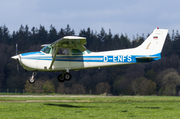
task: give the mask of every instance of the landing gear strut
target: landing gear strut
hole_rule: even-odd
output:
[[[61,73],[57,78],[59,82],[69,81],[71,78],[71,74],[68,72],[64,71],[62,75]]]
[[[29,78],[29,83],[33,84],[35,81],[36,72],[33,72],[32,76]]]

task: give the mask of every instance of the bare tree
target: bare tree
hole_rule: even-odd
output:
[[[25,86],[25,92],[28,93],[34,93],[34,85],[36,84],[30,84],[28,80],[27,79]]]
[[[59,83],[59,85],[57,89],[57,93],[64,94],[66,94],[66,88],[64,84],[65,83]]]
[[[139,88],[139,93],[142,95],[146,95],[147,93],[148,84],[147,83],[147,79],[145,79],[140,83]]]
[[[150,95],[155,94],[156,87],[157,89],[156,83],[151,80],[148,80],[147,84],[148,84],[147,90],[147,94]]]
[[[71,88],[72,92],[72,94],[85,94],[85,89],[83,85],[79,84],[73,84]]]
[[[137,95],[137,93],[139,89],[139,82],[138,84],[137,80],[134,80],[131,84],[131,88],[135,95]]]
[[[40,80],[37,80],[34,86],[35,93],[43,93],[45,91],[43,89],[44,81]]]
[[[48,80],[46,81],[45,82],[43,86],[44,93],[55,93],[55,87],[52,81]]]
[[[156,81],[158,85],[162,87],[162,82],[163,78],[167,73],[172,72],[176,72],[176,70],[172,68],[168,68],[170,69],[167,69],[163,71],[160,72],[157,76],[155,80]]]
[[[170,72],[165,75],[162,80],[162,83],[165,90],[163,92],[164,95],[175,95],[176,93],[176,88],[180,83],[180,77],[177,72],[178,71],[172,71],[174,72]]]
[[[96,94],[100,94],[107,93],[105,94],[110,93],[110,88],[111,86],[107,83],[101,82],[102,83],[98,83],[96,86]]]
[[[147,78],[141,77],[140,78],[136,78],[135,80],[131,82],[131,88],[135,95],[138,94],[140,94],[139,89],[140,91],[140,85],[142,81],[146,79]]]
[[[151,80],[147,80],[146,78],[142,77],[138,78],[136,80],[132,81],[131,86],[131,88],[135,95],[137,94],[144,95],[151,95],[155,93],[156,85],[156,83]]]

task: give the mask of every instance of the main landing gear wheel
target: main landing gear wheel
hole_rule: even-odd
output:
[[[71,74],[67,72],[64,73],[59,75],[57,78],[59,82],[69,81],[71,78]]]
[[[59,82],[64,82],[65,80],[63,76],[62,75],[61,73],[57,78]]]
[[[71,74],[69,73],[65,73],[64,75],[64,79],[67,81],[69,81],[71,78]]]

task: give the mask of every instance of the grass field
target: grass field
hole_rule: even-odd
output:
[[[115,97],[97,96],[68,96],[64,95],[52,96],[28,96],[23,97],[19,96],[0,96],[0,119],[27,119],[31,118],[36,119],[44,118],[55,119],[59,118],[64,119],[84,119],[88,118],[101,119],[107,118],[118,119],[134,118],[141,119],[172,119],[180,118],[180,97],[150,96],[119,96]]]

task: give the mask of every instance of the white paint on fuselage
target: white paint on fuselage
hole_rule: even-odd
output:
[[[52,54],[50,54],[38,55],[30,54],[25,56],[21,55],[19,56],[21,57],[20,62],[23,67],[27,70],[34,71],[61,71],[67,69],[74,70],[88,68],[103,67],[119,65],[133,63],[131,58],[132,55],[129,54],[131,54],[136,55],[134,54],[138,55],[138,53],[135,53],[134,50],[128,49],[128,51],[126,50],[119,50],[103,52],[92,52],[88,54],[86,51],[84,55],[57,55],[51,70],[49,68],[52,61]],[[64,58],[67,60],[79,60],[77,61],[56,61],[60,56],[65,57],[70,57],[68,58]],[[42,58],[45,57],[49,57],[45,59]],[[130,53],[129,51],[134,51]],[[76,58],[71,58],[73,57],[78,57]],[[34,59],[31,57],[35,57]],[[128,60],[125,62],[123,61]],[[99,58],[94,58],[97,57]],[[121,54],[122,53],[124,54]]]

